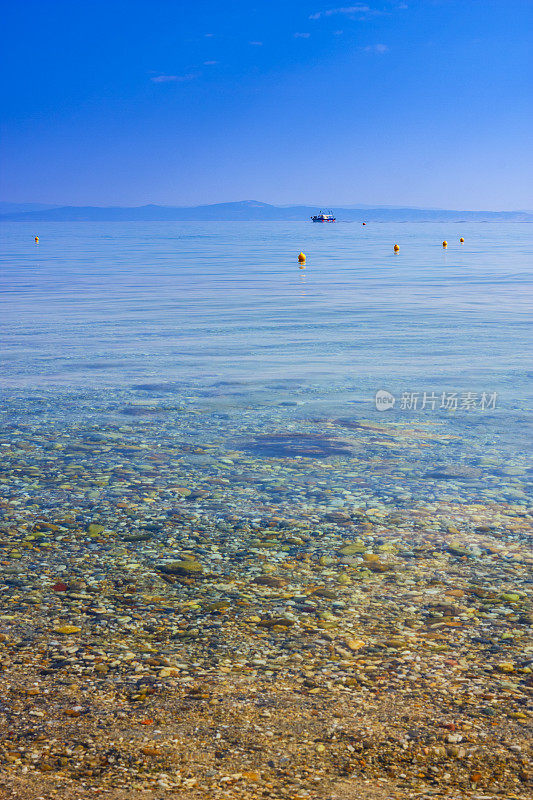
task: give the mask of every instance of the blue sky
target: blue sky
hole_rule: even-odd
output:
[[[281,204],[300,202],[334,205],[376,204],[499,210],[533,208],[530,145],[532,122],[531,42],[533,7],[531,0],[414,0],[359,3],[319,0],[271,0],[262,3],[148,0],[2,0],[2,161],[1,200],[104,205],[157,203],[182,205],[252,199]]]

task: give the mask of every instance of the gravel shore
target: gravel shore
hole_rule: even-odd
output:
[[[100,797],[114,799],[343,800],[527,798],[532,689],[530,580],[532,516],[524,495],[526,472],[521,460],[500,462],[487,441],[460,446],[446,424],[291,416],[292,408],[206,412],[197,404],[112,397],[51,398],[19,394],[13,398],[2,434],[3,517],[0,533],[0,797],[29,800]]]

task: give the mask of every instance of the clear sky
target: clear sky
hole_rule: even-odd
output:
[[[375,204],[494,210],[533,209],[531,160],[533,3],[529,0],[374,0],[271,0],[260,2],[209,0],[2,0],[2,174],[0,199],[16,202],[111,205],[163,204],[183,205],[251,199],[281,204],[300,202],[334,205]]]

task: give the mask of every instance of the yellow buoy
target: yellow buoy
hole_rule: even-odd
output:
[[[38,243],[39,241],[39,237],[37,236],[35,236],[35,242]]]
[[[302,252],[300,252],[298,256],[298,260],[300,263],[304,263],[306,260],[306,255]]]
[[[464,243],[464,241],[465,241],[463,237],[461,237],[459,241],[462,243]]]
[[[448,244],[446,240],[445,239],[442,243],[442,245],[445,249],[446,248]]]
[[[400,248],[398,244],[395,244],[393,250],[394,248],[394,252],[399,252]]]

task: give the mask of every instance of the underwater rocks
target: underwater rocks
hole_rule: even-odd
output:
[[[354,449],[348,443],[339,438],[325,435],[300,433],[288,434],[279,433],[255,437],[251,440],[239,443],[242,449],[265,456],[284,457],[290,457],[301,456],[309,458],[325,458],[336,455],[350,455]]]
[[[532,672],[530,589],[532,513],[523,498],[508,499],[509,487],[525,477],[521,456],[509,465],[516,473],[477,489],[473,480],[425,478],[437,465],[453,462],[447,451],[456,441],[433,427],[356,423],[345,440],[322,421],[277,419],[274,435],[268,418],[244,409],[237,422],[193,408],[186,413],[125,419],[119,412],[132,400],[126,393],[103,400],[57,399],[44,421],[22,415],[23,400],[3,433],[3,497],[0,507],[0,668],[4,690],[0,699],[0,797],[68,799],[89,793],[114,799],[254,800],[258,797],[316,800],[373,796],[381,800],[423,798],[528,797]],[[498,457],[485,442],[471,461]],[[242,446],[244,425],[253,448]]]
[[[163,564],[158,567],[162,572],[173,575],[185,575],[183,576],[197,575],[203,573],[203,568],[201,564],[192,560],[186,560],[182,561],[176,561]]]
[[[478,479],[483,475],[483,471],[466,465],[454,464],[456,465],[444,465],[426,473],[424,477],[445,480],[460,479],[458,480],[469,479]]]
[[[286,581],[282,579],[277,577],[267,576],[259,576],[253,579],[253,583],[259,585],[266,586],[272,588],[280,588],[286,585]]]

